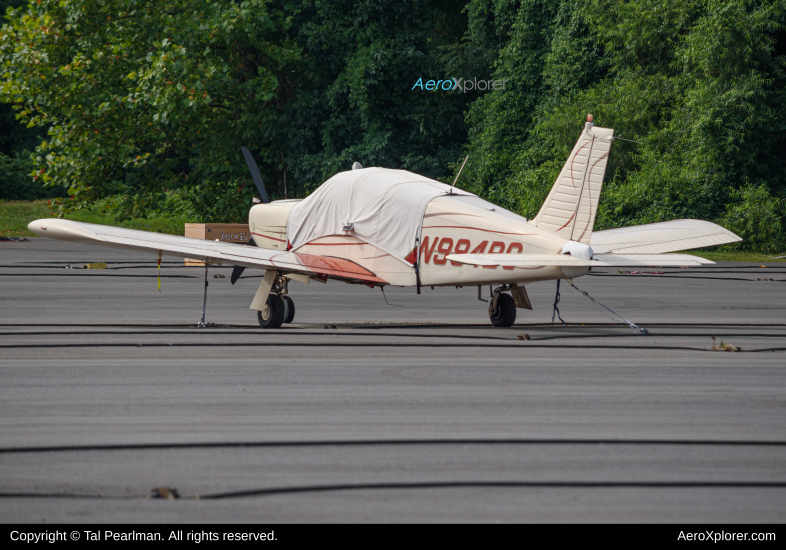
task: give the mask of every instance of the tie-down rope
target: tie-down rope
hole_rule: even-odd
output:
[[[628,324],[634,331],[635,334],[637,330],[644,335],[650,335],[647,329],[638,327],[637,325],[623,316],[615,312],[608,307],[598,302],[587,293],[587,292],[577,288],[570,280],[568,284],[575,289],[591,300],[594,305],[607,317],[616,322],[620,322],[620,320]],[[614,317],[607,314],[604,310],[605,310],[612,314]],[[559,279],[558,281],[558,290],[559,288]],[[559,297],[559,289],[557,294]]]
[[[555,316],[562,322],[563,326],[567,325],[565,321],[561,318],[560,313],[558,307],[557,307],[561,297],[560,292],[560,279],[557,279],[556,295],[553,307],[553,312],[551,321],[553,325]]]
[[[585,296],[608,318],[615,322],[622,322],[626,323],[636,332],[637,330],[644,335],[650,335],[647,329],[638,327],[637,325],[623,316],[615,312],[608,307],[600,303],[593,298],[586,292],[577,288],[571,281],[567,281],[569,285]],[[553,307],[552,322],[553,325],[555,316],[566,326],[566,322],[561,318],[558,306],[561,297],[560,292],[560,279],[557,279],[557,285],[555,299]]]

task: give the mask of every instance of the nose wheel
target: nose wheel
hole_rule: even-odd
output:
[[[279,328],[284,320],[285,308],[283,300],[278,295],[270,293],[265,306],[261,311],[258,311],[258,319],[259,323],[262,328]]]
[[[277,272],[275,278],[272,282],[272,287],[269,292],[266,304],[261,310],[257,312],[258,321],[261,327],[267,329],[280,328],[283,323],[291,323],[294,318],[295,312],[295,306],[293,300],[286,294],[288,290],[288,281]]]
[[[293,300],[289,296],[285,295],[282,298],[284,308],[283,323],[292,323],[295,313],[295,306]]]

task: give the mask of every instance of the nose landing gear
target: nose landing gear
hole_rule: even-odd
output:
[[[258,311],[258,319],[259,323],[262,328],[279,328],[283,322],[284,316],[284,304],[282,300],[278,295],[271,293],[263,310]]]
[[[284,312],[283,323],[290,323],[293,321],[295,313],[295,306],[293,300],[287,295],[283,295],[282,299],[284,307]]]
[[[283,323],[291,323],[294,318],[295,308],[293,300],[287,295],[288,291],[288,280],[279,273],[277,273],[265,305],[258,313],[258,322],[262,328],[280,328]]]

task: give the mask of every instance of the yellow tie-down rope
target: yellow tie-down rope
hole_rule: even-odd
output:
[[[162,251],[159,251],[158,260],[157,265],[158,263],[158,291],[161,292],[161,265]]]

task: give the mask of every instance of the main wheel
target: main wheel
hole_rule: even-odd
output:
[[[262,328],[279,328],[283,322],[284,316],[284,306],[283,302],[279,296],[274,294],[270,294],[263,311],[258,311],[258,319],[259,323]]]
[[[516,307],[514,299],[509,294],[499,293],[497,300],[497,309],[490,314],[490,319],[493,325],[497,327],[509,327],[514,324],[516,317]]]
[[[295,306],[293,300],[288,296],[286,295],[282,297],[284,308],[283,323],[290,323],[293,321],[295,313]]]

